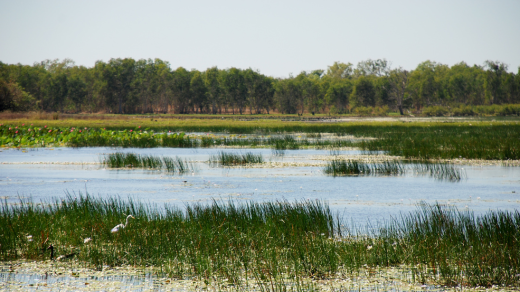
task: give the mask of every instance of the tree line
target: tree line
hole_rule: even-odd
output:
[[[0,63],[0,111],[31,111],[35,110],[77,113],[82,112],[103,112],[124,114],[137,113],[162,113],[257,114],[275,111],[285,114],[322,113],[339,114],[348,113],[360,107],[387,107],[402,114],[406,111],[419,111],[426,106],[488,105],[520,103],[520,67],[517,74],[510,73],[506,64],[494,61],[487,61],[482,65],[470,66],[463,62],[450,66],[430,61],[421,62],[414,70],[408,71],[400,67],[391,69],[391,63],[384,59],[362,61],[356,64],[336,62],[324,70],[305,71],[287,78],[275,78],[266,76],[255,70],[234,68],[222,69],[215,67],[202,71],[179,68],[173,70],[168,62],[158,59],[139,60],[117,58],[107,62],[99,61],[91,68],[76,65],[72,60],[48,60],[30,65]]]

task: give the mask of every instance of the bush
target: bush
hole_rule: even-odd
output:
[[[472,106],[467,106],[461,105],[461,106],[453,108],[452,115],[455,116],[475,116],[476,114]]]
[[[422,111],[422,114],[425,116],[435,116],[439,117],[440,116],[444,116],[448,114],[449,112],[445,107],[439,106],[432,106],[430,107],[424,107]]]
[[[372,113],[372,107],[365,107],[361,106],[353,109],[354,114],[361,116],[370,116]]]

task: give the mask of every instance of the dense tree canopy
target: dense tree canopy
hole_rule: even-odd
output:
[[[107,62],[99,61],[91,68],[76,66],[72,60],[47,60],[30,66],[18,64],[5,64],[0,61],[0,110],[23,111],[35,110],[69,112],[150,113],[216,113],[250,114],[269,113],[275,110],[281,113],[295,114],[312,113],[326,113],[339,114],[370,106],[388,107],[402,114],[406,111],[417,111],[426,106],[490,105],[520,103],[520,68],[517,74],[509,73],[507,65],[496,61],[487,61],[481,66],[470,66],[463,62],[450,66],[427,60],[419,65],[415,70],[409,71],[400,68],[391,68],[391,63],[384,59],[363,61],[356,64],[336,62],[326,69],[303,72],[294,77],[274,79],[250,68],[244,70],[236,68],[220,69],[214,66],[202,72],[183,68],[172,69],[169,63],[159,59],[137,60],[127,59],[112,59]]]

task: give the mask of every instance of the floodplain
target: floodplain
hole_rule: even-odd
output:
[[[121,289],[302,291],[321,290],[344,291],[396,291],[407,290],[436,291],[468,289],[514,290],[520,286],[518,258],[520,172],[518,157],[520,125],[515,119],[504,121],[455,121],[329,123],[275,124],[268,126],[262,121],[244,122],[219,132],[219,126],[185,128],[170,125],[157,127],[134,124],[127,127],[89,127],[71,122],[67,125],[30,121],[1,124],[0,180],[2,200],[1,276],[6,289],[47,289],[61,282],[79,289],[101,290],[116,286]],[[76,255],[68,261],[50,261],[47,246],[53,244],[59,255]],[[114,234],[109,229],[125,220],[128,215],[134,216],[122,232]]]

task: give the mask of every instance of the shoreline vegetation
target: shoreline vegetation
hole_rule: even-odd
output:
[[[148,148],[153,147],[262,147],[280,150],[310,148],[331,149],[354,147],[364,151],[385,151],[388,155],[398,156],[408,159],[472,159],[509,161],[520,159],[520,121],[516,120],[498,121],[420,122],[367,122],[329,123],[288,122],[272,120],[238,121],[218,120],[167,120],[152,126],[139,120],[128,122],[124,120],[96,121],[69,120],[63,121],[40,121],[30,120],[10,121],[0,124],[0,146],[5,147],[46,147],[50,146],[89,147],[99,146]],[[333,137],[322,138],[322,133],[331,133]],[[213,133],[226,133],[219,136]],[[194,133],[186,134],[182,131]]]
[[[384,269],[395,271],[390,276],[396,279],[405,278],[418,285],[440,285],[448,287],[501,287],[514,290],[520,286],[520,242],[520,212],[493,211],[477,216],[470,212],[443,205],[419,204],[416,211],[393,219],[381,225],[364,228],[352,228],[343,225],[344,219],[330,211],[328,204],[322,201],[277,201],[264,203],[224,201],[215,201],[207,204],[195,203],[187,205],[182,209],[166,205],[161,208],[155,205],[113,197],[103,199],[81,194],[73,196],[69,194],[66,198],[35,202],[30,199],[22,199],[14,204],[3,202],[0,211],[0,256],[2,261],[47,261],[50,255],[47,247],[52,244],[57,255],[74,254],[79,265],[97,270],[122,266],[157,267],[155,272],[174,281],[188,279],[216,287],[239,290],[250,287],[257,287],[263,290],[308,290],[319,282],[333,281],[339,277],[356,278],[361,272],[372,276]],[[109,231],[130,214],[136,218],[117,234]]]

